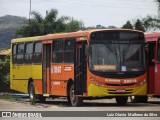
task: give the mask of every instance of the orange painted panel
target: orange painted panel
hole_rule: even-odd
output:
[[[42,94],[42,80],[34,80],[35,90],[36,90],[36,94]]]
[[[66,96],[67,94],[67,82],[65,81],[56,81],[52,80],[51,83],[51,94],[53,95],[62,96]]]

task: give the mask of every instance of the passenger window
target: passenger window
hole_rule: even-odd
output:
[[[52,46],[52,62],[55,63],[63,63],[63,39],[56,39],[58,40],[54,40]]]
[[[17,47],[16,49],[16,44],[13,44],[12,47],[12,63],[15,64],[16,64],[16,53]]]
[[[40,42],[36,42],[34,45],[34,49],[33,58],[33,62],[37,64],[37,63],[41,63],[42,61],[42,43]]]
[[[18,44],[17,49],[17,64],[23,64],[24,60],[24,43],[20,43],[22,44]]]
[[[74,46],[75,38],[69,38],[65,40],[64,54],[64,63],[74,63]]]
[[[33,55],[33,43],[26,43],[26,45],[25,49],[26,47],[25,52],[25,63],[27,64],[32,63]]]

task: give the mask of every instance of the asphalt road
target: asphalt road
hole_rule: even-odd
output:
[[[156,98],[150,98],[148,103],[131,103],[129,100],[128,103],[126,106],[117,106],[115,99],[111,99],[95,100],[90,100],[84,101],[84,105],[81,107],[71,107],[70,105],[65,98],[53,99],[46,99],[48,100],[44,103],[41,103],[37,102],[36,105],[30,105],[30,104],[29,100],[25,98],[21,98],[21,99],[17,101],[3,100],[0,99],[0,111],[103,111],[109,112],[112,111],[127,112],[134,111],[146,111],[151,112],[156,111],[160,112],[160,99]],[[160,117],[82,117],[59,117],[57,118],[55,117],[46,119],[59,119],[64,120],[62,119],[69,120],[80,120],[85,119],[90,120],[88,119],[97,120],[104,120],[108,119],[115,120],[113,119],[130,120],[153,120],[160,120]],[[23,118],[0,118],[0,120],[5,119],[12,119],[14,120],[21,119]],[[39,120],[45,118],[33,118]]]

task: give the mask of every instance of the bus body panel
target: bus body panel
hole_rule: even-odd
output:
[[[96,76],[92,74],[88,71],[89,72],[88,77],[88,96],[115,96],[119,95],[121,96],[126,95],[130,96],[135,95],[133,96],[138,96],[142,95],[143,96],[147,95],[147,87],[146,78],[147,74],[146,73],[143,75],[139,77],[129,78],[120,79],[114,78],[105,78]],[[91,82],[91,79],[94,79],[94,82]]]
[[[156,96],[160,96],[160,74],[159,76],[160,72],[160,58],[159,58],[160,56],[158,56],[160,53],[158,52],[160,52],[159,48],[160,50],[160,45],[158,44],[160,44],[159,40],[160,36],[160,32],[156,32],[152,33],[146,33],[145,35],[146,41],[149,47],[148,48],[148,61],[150,61],[153,63],[151,65],[150,62],[148,64],[148,68],[149,84],[148,83],[149,92],[148,90],[149,94],[152,94]],[[153,57],[150,57],[151,56]]]
[[[11,65],[11,88],[25,93],[28,93],[28,83],[30,79],[30,77],[33,81],[35,86],[36,94],[46,94],[44,91],[43,77],[47,77],[47,81],[46,85],[47,93],[54,96],[67,96],[68,85],[68,81],[71,80],[74,82],[74,64],[64,63],[57,63],[59,64],[52,63],[52,41],[53,43],[55,39],[61,38],[65,39],[66,38],[76,38],[76,42],[81,41],[87,41],[89,45],[90,38],[90,34],[93,32],[98,31],[110,31],[105,29],[106,30],[97,30],[81,31],[73,33],[66,33],[49,35],[37,37],[30,38],[16,39],[12,41],[12,44],[17,44],[23,42],[42,41],[43,48],[44,50],[44,44],[46,44],[50,45],[50,56],[49,60],[47,59],[50,63],[50,66],[45,66],[45,71],[44,71],[44,66],[43,61],[45,58],[44,54],[48,54],[46,53],[42,49],[42,62],[41,64],[37,64],[25,65],[26,64],[18,65],[17,64]],[[86,59],[87,65],[87,86],[86,84],[87,90],[82,94],[86,96],[119,96],[146,95],[146,85],[147,87],[146,79],[146,75],[145,73],[137,77],[119,79],[122,83],[122,85],[116,86],[112,86],[106,85],[110,80],[113,81],[108,84],[114,84],[114,82],[115,78],[110,78],[100,77],[91,73],[88,67],[88,61],[87,63],[88,58]],[[133,85],[133,83],[138,84],[140,85],[126,86],[128,85],[122,86],[125,84],[124,81],[131,82]],[[95,83],[91,83],[91,79],[95,79]],[[113,93],[109,95],[109,91]],[[128,91],[133,91],[128,93],[127,94]],[[45,75],[44,72],[47,73]],[[17,81],[15,80],[13,79],[17,79]],[[97,84],[96,82],[98,82],[98,86]]]
[[[70,80],[74,80],[74,65],[72,64],[52,64],[51,67],[51,93],[52,95],[63,96],[67,96],[67,81]]]

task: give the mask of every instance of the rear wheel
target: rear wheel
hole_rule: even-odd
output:
[[[29,96],[31,104],[34,104],[35,102],[36,97],[35,92],[35,87],[33,82],[31,82],[29,86]]]
[[[74,94],[74,85],[72,84],[70,88],[70,94],[69,98],[70,96],[69,100],[71,104],[73,107],[80,106],[83,104],[83,99],[80,97]]]
[[[43,97],[43,95],[39,95],[38,97],[39,101],[43,103],[44,101],[45,103],[46,97]]]
[[[128,97],[124,96],[118,96],[120,97],[116,97],[116,101],[118,105],[126,105],[128,100]]]

